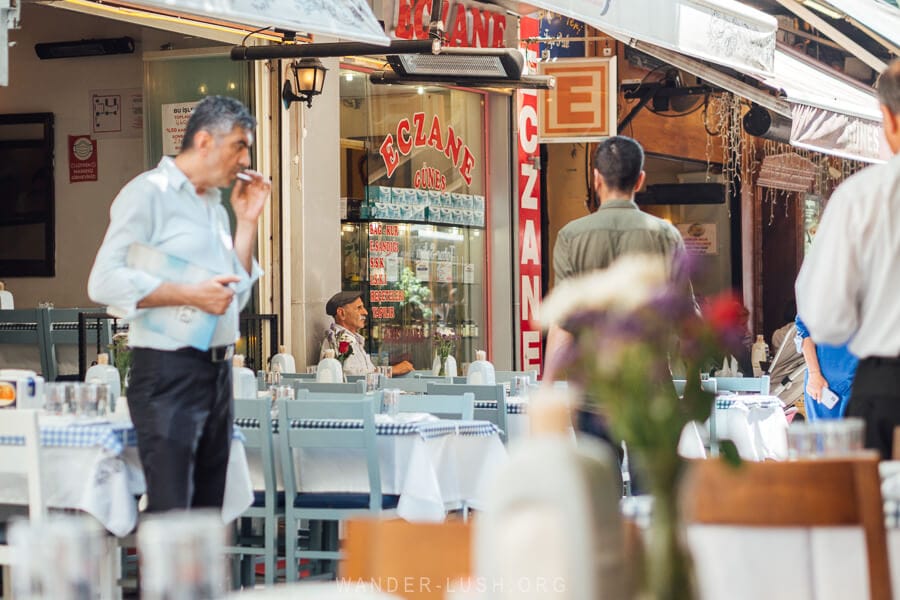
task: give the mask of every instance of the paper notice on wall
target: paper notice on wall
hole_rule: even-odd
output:
[[[395,282],[399,281],[399,255],[395,253],[391,253],[384,257],[385,265],[385,274],[387,282]]]
[[[162,115],[162,130],[163,154],[169,156],[174,156],[180,151],[185,130],[188,121],[194,108],[199,102],[186,102],[182,103],[163,104],[161,107]]]
[[[141,138],[143,129],[143,96],[141,88],[128,88],[113,90],[90,90],[91,133],[97,137]]]
[[[689,224],[677,224],[676,226],[684,240],[687,252],[696,255],[718,255],[717,234],[717,227],[715,223],[691,223]]]
[[[423,281],[425,282],[430,281],[430,267],[428,262],[423,260],[417,260],[415,264],[416,272],[416,279],[419,281]]]
[[[441,261],[436,264],[436,281],[442,283],[453,283],[453,274],[452,263],[443,261]]]
[[[466,263],[463,268],[463,284],[474,284],[475,280],[475,265],[471,263]]]

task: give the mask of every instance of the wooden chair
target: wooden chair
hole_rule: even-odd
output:
[[[273,585],[275,581],[278,535],[278,521],[284,518],[285,510],[284,492],[277,492],[277,484],[274,445],[271,423],[269,399],[243,399],[235,398],[234,403],[235,425],[243,432],[245,448],[257,450],[260,454],[264,485],[264,490],[254,490],[254,502],[238,519],[234,545],[225,548],[225,552],[236,556],[236,562],[243,563],[242,583],[253,588],[255,575],[254,563],[246,558],[263,556],[265,568],[265,582],[267,586]],[[263,519],[263,537],[251,535],[252,518]]]
[[[427,394],[448,395],[461,395],[468,392],[473,394],[475,401],[483,401],[496,402],[496,407],[486,408],[475,408],[474,415],[475,420],[485,420],[494,423],[501,431],[501,438],[505,444],[507,439],[506,391],[503,384],[487,385],[447,384],[440,384],[430,383],[427,388]]]
[[[425,412],[433,414],[443,419],[474,420],[474,395],[470,392],[460,395],[435,395],[431,394],[417,395],[400,395],[398,404],[399,412],[413,413],[418,412]]]
[[[447,587],[458,579],[472,575],[472,530],[470,525],[457,521],[438,523],[412,523],[402,520],[354,519],[347,522],[343,549],[346,557],[339,568],[342,580],[353,582],[374,582],[376,589],[393,590],[402,598],[422,600],[441,600]],[[412,581],[414,585],[404,586],[403,581]]]
[[[17,409],[4,411],[0,419],[0,440],[7,440],[0,443],[0,473],[25,476],[27,491],[28,519],[38,523],[45,518],[47,512],[41,480],[40,461],[40,433],[38,423],[38,410]],[[0,543],[0,563],[3,567],[4,598],[11,598],[11,575],[9,566],[14,558],[9,545]]]
[[[692,461],[682,488],[683,514],[687,523],[711,525],[736,525],[752,527],[794,527],[859,526],[864,531],[867,559],[871,600],[887,600],[891,598],[891,588],[884,517],[877,457],[873,452],[855,457],[784,462],[746,463],[735,469],[718,460]],[[796,576],[803,577],[811,574],[797,571]]]
[[[360,400],[337,397],[329,400],[279,400],[279,444],[286,501],[285,519],[287,568],[285,577],[289,582],[297,580],[297,561],[304,558],[319,561],[336,561],[342,557],[339,551],[321,548],[298,549],[297,534],[301,520],[322,521],[342,521],[350,518],[385,514],[396,509],[400,496],[382,493],[373,404],[370,398]],[[293,450],[311,450],[318,449],[354,450],[362,451],[368,475],[369,490],[361,493],[340,491],[307,493],[298,490]],[[291,428],[291,422],[302,419],[336,421],[360,421],[362,426],[326,428]]]
[[[769,395],[770,391],[770,378],[767,374],[760,377],[722,377],[710,378],[710,380],[715,379],[717,392],[726,392],[745,393],[765,395]]]

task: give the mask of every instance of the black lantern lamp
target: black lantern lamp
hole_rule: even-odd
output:
[[[304,100],[310,108],[313,97],[321,94],[327,69],[318,58],[307,57],[292,62],[289,67],[293,75],[294,83],[298,92],[295,95],[290,80],[285,80],[282,90],[282,99],[286,110],[292,102]]]

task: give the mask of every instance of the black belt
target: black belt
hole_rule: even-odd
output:
[[[229,361],[234,355],[234,344],[219,346],[212,347],[205,351],[196,349],[191,347],[185,347],[174,350],[174,352],[182,354],[187,354],[195,357],[204,359],[215,363]]]
[[[900,367],[900,357],[882,357],[876,356],[874,357],[868,357],[860,360],[861,363],[877,366],[883,366]]]

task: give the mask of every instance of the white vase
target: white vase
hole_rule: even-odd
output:
[[[455,377],[458,375],[456,359],[451,355],[445,359],[445,367],[443,376],[450,377]],[[434,376],[440,376],[441,361],[440,357],[436,355],[434,359],[432,370]]]

